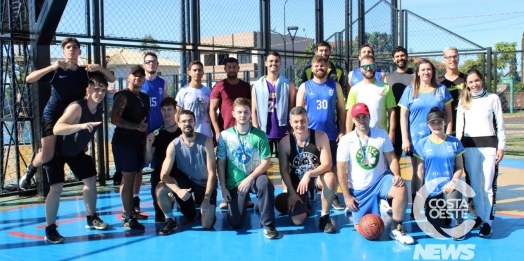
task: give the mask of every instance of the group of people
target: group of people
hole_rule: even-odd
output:
[[[275,202],[274,187],[267,175],[272,154],[278,158],[283,187],[288,196],[288,214],[293,224],[299,225],[312,213],[309,201],[321,190],[321,209],[318,228],[326,233],[336,233],[330,218],[330,208],[345,209],[335,193],[340,184],[347,212],[351,212],[355,228],[359,231],[359,221],[366,213],[380,214],[381,205],[386,205],[392,213],[390,237],[406,245],[415,243],[402,226],[408,203],[408,190],[400,174],[399,158],[403,153],[411,157],[413,172],[411,187],[412,200],[423,184],[437,178],[447,178],[430,194],[432,198],[450,194],[455,198],[460,197],[453,184],[462,177],[464,166],[468,182],[477,194],[473,199],[480,236],[490,236],[494,212],[497,166],[504,154],[505,136],[501,105],[497,95],[486,93],[481,73],[473,69],[464,74],[458,72],[458,51],[450,47],[443,51],[447,73],[437,79],[434,65],[429,60],[419,59],[414,69],[408,68],[408,53],[403,47],[396,47],[391,54],[398,69],[386,75],[377,68],[372,48],[365,44],[359,51],[360,66],[351,71],[346,79],[343,70],[330,61],[331,47],[328,42],[319,42],[310,65],[303,71],[303,83],[297,88],[293,82],[280,74],[281,56],[271,51],[266,58],[267,74],[251,85],[238,78],[239,62],[231,57],[223,61],[227,78],[217,83],[212,89],[202,84],[204,65],[196,60],[188,65],[189,84],[179,90],[175,98],[168,97],[167,83],[156,74],[159,64],[157,54],[145,53],[143,66],[132,66],[127,79],[127,88],[114,94],[111,121],[116,127],[112,142],[116,170],[122,172],[121,194],[123,209],[123,226],[130,229],[145,230],[138,220],[148,218],[140,212],[139,192],[142,181],[142,167],[152,165],[151,188],[156,222],[164,224],[158,234],[167,235],[177,230],[177,221],[173,214],[175,202],[185,218],[193,220],[200,216],[203,229],[212,229],[216,220],[217,194],[220,187],[222,201],[218,206],[227,210],[227,221],[232,228],[242,227],[248,207],[255,207],[249,194],[255,194],[265,237],[272,239],[279,238],[274,211]],[[111,73],[98,65],[77,66],[80,45],[75,38],[67,38],[62,43],[65,59],[27,75],[27,81],[51,81],[53,94],[44,111],[42,149],[19,182],[21,188],[26,190],[37,167],[43,165],[52,188],[46,201],[46,240],[52,243],[62,243],[64,239],[56,229],[56,215],[64,179],[64,163],[68,164],[76,176],[84,182],[84,197],[87,215],[87,227],[106,230],[108,226],[96,213],[95,165],[84,150],[101,121],[101,111],[98,106],[106,94],[108,82],[116,80]],[[457,227],[464,220],[456,217]]]

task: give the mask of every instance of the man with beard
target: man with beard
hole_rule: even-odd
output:
[[[308,210],[307,205],[308,200],[307,193],[310,187],[314,187],[322,191],[321,201],[322,203],[322,210],[319,222],[319,228],[326,233],[335,233],[336,229],[333,225],[329,216],[331,203],[336,192],[337,186],[337,178],[331,170],[331,151],[328,149],[329,143],[326,133],[308,128],[308,119],[306,110],[302,107],[294,107],[289,114],[290,122],[293,132],[282,139],[279,146],[280,153],[279,162],[280,171],[283,182],[286,186],[293,189],[288,190],[288,203],[289,215],[294,225],[299,225],[303,223],[307,215]]]
[[[387,117],[389,117],[389,136],[394,138],[395,128],[395,113],[394,109],[396,106],[395,99],[389,85],[375,78],[376,64],[373,56],[364,56],[361,60],[361,64],[360,69],[364,79],[360,82],[352,87],[348,96],[346,108],[349,112],[355,103],[365,103],[370,109],[371,114],[370,123],[370,127],[378,127],[384,130],[388,131],[387,121]],[[349,131],[353,129],[353,120],[346,120],[346,129]]]
[[[237,59],[230,57],[224,60],[224,68],[227,75],[227,78],[217,83],[211,91],[210,99],[209,114],[213,128],[215,141],[218,142],[219,135],[222,131],[235,125],[235,121],[230,112],[233,111],[233,104],[236,99],[242,97],[248,99],[251,97],[251,87],[249,83],[241,80],[237,77],[240,68]],[[227,209],[227,203],[223,202],[218,206],[222,209]],[[254,204],[249,199],[248,204],[248,208],[253,208]],[[221,112],[217,116],[217,109]]]
[[[457,48],[453,47],[446,47],[443,52],[443,57],[444,63],[446,67],[446,72],[444,75],[437,77],[437,82],[446,86],[451,95],[453,99],[451,103],[452,109],[452,113],[453,117],[452,121],[455,121],[458,107],[460,92],[464,88],[465,74],[458,70],[459,59],[458,52]],[[456,124],[452,124],[452,135],[455,135],[456,129]]]
[[[349,72],[348,77],[348,86],[351,88],[357,84],[364,79],[362,72],[358,66],[357,68],[356,68]],[[361,64],[361,61],[364,56],[373,56],[374,58],[374,51],[369,44],[365,44],[363,45],[362,45],[359,51],[359,55],[358,58]],[[378,67],[375,71],[375,76],[378,80],[382,80],[385,76],[385,73],[381,71]],[[352,130],[347,130],[350,131]]]
[[[389,73],[386,77],[384,81],[390,85],[395,99],[395,104],[398,104],[406,87],[412,84],[413,80],[413,69],[408,67],[408,54],[406,49],[401,46],[397,46],[392,52],[392,58],[394,62],[397,66],[396,70]],[[398,158],[402,155],[402,136],[400,128],[400,107],[395,106],[394,110],[395,120],[395,128],[393,137],[390,134],[390,138],[393,144],[395,153]]]
[[[133,187],[136,176],[139,174],[144,162],[144,143],[148,126],[147,121],[150,106],[148,94],[140,92],[141,87],[145,80],[145,70],[140,66],[135,64],[131,69],[128,79],[128,88],[114,94],[114,103],[111,116],[111,122],[116,126],[112,141],[112,148],[116,170],[122,172],[123,180],[120,191],[124,211],[123,215],[124,227],[130,229],[144,230],[144,226],[137,221],[137,216],[133,208]]]
[[[196,216],[196,205],[200,205],[200,210],[202,217],[201,221],[204,229],[212,229],[216,220],[215,214],[217,190],[216,189],[216,168],[213,140],[209,136],[193,131],[197,121],[195,115],[192,111],[186,110],[182,110],[178,117],[178,123],[179,127],[182,131],[182,135],[170,142],[166,152],[166,156],[162,166],[161,175],[162,181],[157,185],[156,190],[158,200],[161,208],[165,216],[165,225],[159,232],[160,235],[168,235],[177,229],[177,222],[172,212],[172,202],[168,194],[172,191],[180,207],[181,213],[189,220],[194,220]],[[173,169],[173,167],[176,161],[176,165]],[[194,192],[194,200],[192,195]]]
[[[270,157],[269,146],[266,133],[257,128],[253,128],[250,122],[251,110],[251,102],[245,98],[237,98],[234,102],[232,115],[236,121],[236,125],[221,132],[219,138],[217,149],[218,174],[220,182],[222,197],[225,202],[229,202],[229,207],[227,215],[227,219],[230,226],[236,229],[241,227],[246,215],[247,209],[247,204],[249,193],[255,193],[258,198],[258,203],[260,214],[260,222],[264,227],[264,234],[267,239],[277,239],[279,234],[275,227],[274,198],[274,187],[267,175],[267,171],[270,166]]]
[[[166,150],[171,141],[181,135],[181,132],[177,125],[176,121],[177,103],[173,97],[167,97],[160,103],[162,118],[163,116],[163,125],[158,126],[147,136],[145,153],[144,155],[145,163],[148,164],[155,160],[154,165],[154,169],[151,175],[150,182],[151,180],[151,193],[153,200],[153,204],[155,212],[155,222],[160,223],[164,223],[165,221],[164,214],[160,208],[158,202],[156,195],[156,187],[161,179],[160,174],[163,162],[166,156]]]
[[[161,125],[163,123],[160,105],[162,101],[168,95],[168,86],[164,79],[157,76],[157,71],[159,64],[157,56],[155,53],[149,52],[144,55],[143,61],[144,60],[143,64],[146,75],[145,81],[140,90],[142,92],[149,96],[150,109],[147,122],[148,126],[146,134],[151,133],[154,127]],[[133,207],[135,212],[137,213],[138,219],[147,219],[147,216],[140,214],[140,201],[139,194],[142,181],[142,167],[136,176],[133,188]],[[144,164],[144,167],[150,164]]]
[[[331,46],[328,42],[324,41],[320,41],[322,42],[317,43],[314,53],[316,55],[323,56],[327,64],[327,78],[339,83],[343,90],[344,95],[346,92],[346,78],[344,74],[344,70],[342,68],[338,67],[333,63],[329,61],[329,57],[332,53]],[[311,64],[304,69],[302,76],[302,82],[305,82],[313,78],[313,73]]]
[[[344,99],[341,85],[326,77],[327,62],[323,56],[315,55],[312,59],[311,68],[313,72],[313,79],[307,81],[301,84],[297,92],[297,106],[301,106],[306,108],[307,114],[310,121],[308,127],[326,133],[328,137],[331,154],[332,171],[336,174],[336,158],[337,144],[340,138],[345,134],[346,120],[346,112],[344,109]],[[339,211],[345,208],[336,197],[333,202],[333,207]],[[340,132],[337,128],[337,118],[339,122]],[[335,109],[337,113],[335,116]]]

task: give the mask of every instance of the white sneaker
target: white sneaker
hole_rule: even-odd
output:
[[[399,225],[397,229],[391,230],[389,234],[390,236],[390,238],[397,240],[401,243],[410,245],[413,244],[414,244],[414,240],[411,236],[407,235],[406,231],[404,229],[403,230],[401,225]]]
[[[380,209],[384,211],[385,212],[387,212],[387,214],[392,214],[392,209],[387,200],[381,199],[380,202]]]

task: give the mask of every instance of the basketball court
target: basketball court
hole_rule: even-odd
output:
[[[59,232],[66,238],[63,244],[49,244],[44,241],[45,227],[44,205],[35,198],[22,199],[13,197],[0,199],[0,260],[180,260],[237,260],[241,259],[258,260],[395,260],[523,260],[522,243],[524,239],[524,207],[522,193],[524,186],[522,175],[524,168],[522,158],[508,156],[502,161],[498,181],[497,214],[493,224],[493,234],[487,238],[478,237],[478,230],[471,231],[463,241],[443,240],[435,239],[423,233],[414,221],[410,221],[407,212],[403,226],[416,241],[416,245],[404,245],[390,239],[387,233],[390,228],[391,216],[384,212],[380,215],[385,224],[385,231],[378,241],[367,241],[353,227],[351,215],[344,212],[332,210],[331,217],[337,230],[337,234],[326,234],[318,229],[320,201],[312,202],[315,214],[307,218],[303,226],[293,226],[287,215],[277,215],[277,228],[281,234],[279,240],[269,240],[264,237],[258,213],[250,208],[244,227],[233,231],[227,224],[225,211],[217,210],[217,221],[212,231],[204,230],[199,221],[188,221],[177,212],[179,228],[173,235],[161,236],[157,232],[164,224],[155,224],[153,216],[143,222],[146,228],[142,233],[124,230],[119,219],[121,212],[121,202],[117,186],[99,187],[98,206],[97,210],[104,221],[111,225],[108,231],[85,230],[85,207],[78,188],[67,188],[63,195],[57,219]],[[141,190],[142,211],[147,215],[155,215],[147,181]],[[282,191],[277,162],[273,158],[270,173],[271,180],[276,186],[276,195]],[[411,167],[406,157],[401,162],[402,174],[410,176]]]

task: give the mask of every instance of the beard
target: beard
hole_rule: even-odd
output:
[[[326,76],[326,72],[322,70],[318,70],[313,73],[313,74],[316,78],[321,79],[322,79]]]
[[[239,73],[231,72],[229,73],[227,73],[227,78],[230,79],[236,79],[238,74]]]
[[[404,69],[407,65],[407,64],[406,60],[399,60],[399,61],[394,64],[396,64],[398,68]]]
[[[154,74],[158,71],[154,70],[151,70],[146,72],[149,74]]]
[[[363,74],[364,78],[369,79],[373,79],[375,76],[374,77],[375,71],[369,72],[367,71]]]
[[[184,132],[183,132],[186,137],[191,138],[194,136],[194,129],[192,128],[189,129],[191,130],[184,130]]]

